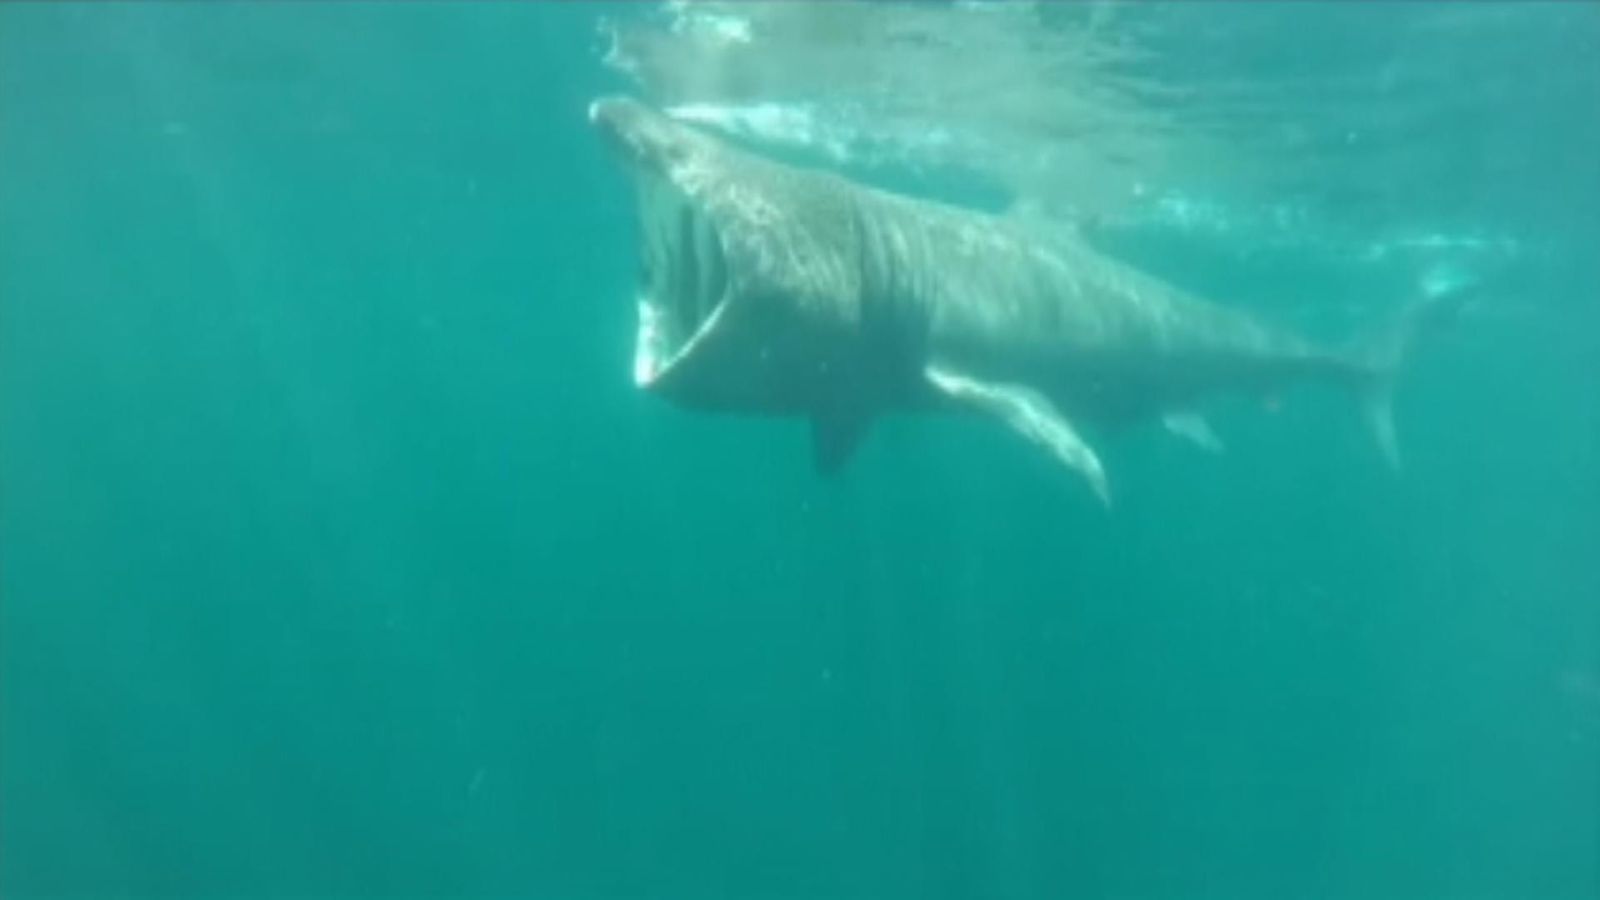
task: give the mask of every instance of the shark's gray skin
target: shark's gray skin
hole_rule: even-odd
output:
[[[1208,396],[1229,391],[1271,395],[1300,380],[1322,380],[1354,389],[1387,457],[1396,459],[1389,400],[1393,374],[1419,315],[1405,315],[1379,339],[1345,354],[1324,349],[1227,308],[1207,303],[1097,251],[1067,231],[880,191],[824,171],[794,167],[755,155],[625,97],[594,102],[589,117],[622,158],[638,187],[641,244],[636,383],[681,405],[705,410],[809,417],[813,425],[814,460],[823,472],[841,468],[876,416],[897,411],[969,411],[993,416],[1044,447],[1084,477],[1103,502],[1111,497],[1106,473],[1078,425],[1117,426],[1155,417],[1204,446],[1218,447],[1216,437],[1194,410]]]

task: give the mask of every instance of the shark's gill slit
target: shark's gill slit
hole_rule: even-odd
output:
[[[680,341],[678,320],[669,304],[675,275],[664,220],[670,209],[671,196],[665,184],[658,179],[645,177],[638,182],[639,212],[638,233],[641,263],[639,336],[634,369],[636,383],[647,384],[654,381]]]
[[[641,190],[641,232],[644,243],[642,251],[649,260],[647,267],[651,278],[646,287],[652,297],[657,296],[664,290],[670,279],[670,261],[668,252],[662,243],[662,236],[658,221],[663,203],[661,187],[647,182]]]
[[[695,224],[693,210],[683,198],[678,198],[678,208],[671,243],[679,271],[678,295],[675,299],[677,307],[685,315],[687,331],[691,331],[703,313],[699,291],[699,280],[698,262],[694,249]]]
[[[719,239],[708,217],[703,215],[698,218],[695,234],[695,248],[702,276],[702,287],[707,316],[714,311],[723,298],[727,285],[727,273]]]

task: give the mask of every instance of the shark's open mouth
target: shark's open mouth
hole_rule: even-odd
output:
[[[589,108],[589,118],[622,159],[637,186],[639,221],[639,323],[634,370],[637,385],[665,389],[664,375],[684,368],[682,364],[712,335],[728,307],[731,293],[729,255],[714,203],[708,202],[704,187],[709,160],[720,148],[699,134],[626,97],[597,99]]]
[[[642,170],[637,173],[640,221],[640,274],[639,326],[634,371],[636,383],[647,387],[692,352],[698,343],[712,331],[725,306],[729,285],[726,250],[710,216],[679,187],[660,174]]]

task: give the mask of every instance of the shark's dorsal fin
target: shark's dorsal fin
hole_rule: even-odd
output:
[[[961,404],[999,418],[1019,433],[1049,450],[1058,460],[1083,476],[1102,503],[1109,506],[1111,502],[1109,483],[1099,458],[1068,420],[1041,394],[1024,386],[980,381],[948,368],[930,364],[925,371],[926,379],[938,391]]]
[[[1162,417],[1162,423],[1169,432],[1185,439],[1201,449],[1214,453],[1221,453],[1224,447],[1221,440],[1204,417],[1196,412],[1171,412]]]
[[[820,475],[831,476],[838,474],[849,461],[869,430],[871,419],[869,414],[843,410],[831,410],[814,414],[811,419],[812,453],[814,468]]]

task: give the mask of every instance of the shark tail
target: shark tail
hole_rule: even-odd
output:
[[[1453,285],[1432,290],[1406,306],[1381,329],[1358,346],[1352,356],[1363,417],[1386,463],[1396,472],[1401,468],[1401,458],[1393,414],[1393,400],[1398,379],[1416,340],[1451,320],[1462,307],[1471,293],[1467,285]]]

